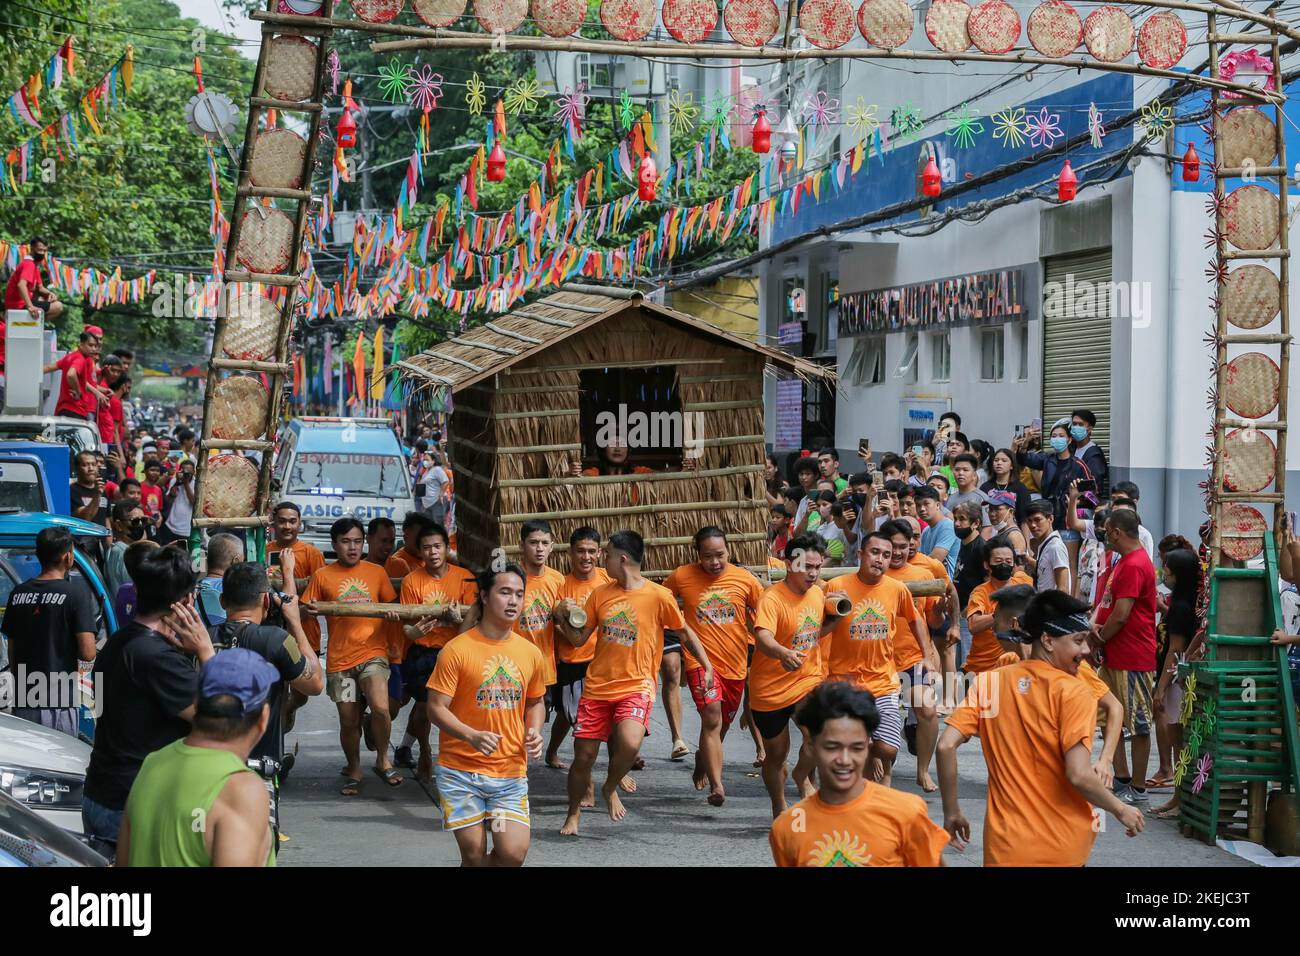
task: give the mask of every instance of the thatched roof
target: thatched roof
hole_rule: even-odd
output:
[[[518,363],[576,333],[592,327],[631,308],[638,308],[666,321],[764,357],[767,363],[805,379],[835,379],[834,370],[749,341],[688,314],[647,301],[638,293],[620,289],[589,286],[566,286],[560,291],[520,307],[398,363],[401,375],[457,392]]]

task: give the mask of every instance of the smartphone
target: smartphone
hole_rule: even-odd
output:
[[[1096,493],[1098,489],[1096,480],[1091,479],[1082,479],[1077,482],[1077,489],[1080,494],[1087,492]]]
[[[1041,418],[1035,418],[1030,423],[1029,428],[1033,431],[1041,431],[1043,422]]]
[[[1297,531],[1297,512],[1293,511],[1289,511],[1285,513],[1286,527],[1283,529],[1288,532],[1293,532]]]
[[[1016,424],[1014,432],[1016,437],[1020,437],[1024,431],[1023,426]]]
[[[870,439],[865,437],[859,439],[858,451],[860,456],[866,459],[870,459]]]
[[[912,446],[911,449],[912,453],[919,458],[923,453],[923,446],[918,444]]]
[[[883,472],[879,470],[873,470],[871,473],[873,489],[882,489],[884,484],[884,479]]]

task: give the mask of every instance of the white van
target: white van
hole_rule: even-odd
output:
[[[300,537],[332,556],[329,528],[340,517],[353,516],[366,525],[374,517],[389,517],[400,528],[408,512],[416,510],[409,478],[409,469],[399,440],[389,420],[377,418],[302,417],[291,420],[280,433],[272,478],[273,504],[287,500],[299,505],[304,526]]]

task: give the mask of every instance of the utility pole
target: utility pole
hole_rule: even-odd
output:
[[[671,162],[671,127],[669,113],[670,66],[666,60],[651,63],[651,89],[655,101],[654,118],[655,136],[657,148],[654,158],[659,175],[664,176]],[[657,0],[658,23],[663,23],[663,0]],[[661,28],[656,27],[656,37]]]

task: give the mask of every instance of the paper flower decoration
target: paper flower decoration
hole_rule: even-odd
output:
[[[818,91],[815,95],[808,97],[805,103],[803,115],[813,126],[826,126],[837,122],[838,114],[839,100],[829,97],[825,91]]]
[[[1001,143],[1004,148],[1017,148],[1023,145],[1026,140],[1026,111],[1023,107],[994,112],[991,117],[993,138]]]
[[[670,93],[668,108],[670,128],[674,134],[683,135],[691,130],[699,113],[699,108],[694,102],[694,94],[689,92],[684,94],[674,88]]]
[[[327,67],[331,81],[331,95],[337,95],[339,83],[340,61],[336,50],[331,50],[327,59]]]
[[[1149,102],[1142,107],[1139,123],[1145,131],[1147,138],[1157,138],[1162,137],[1174,127],[1172,107],[1154,102]]]
[[[486,104],[485,85],[476,72],[471,75],[466,85],[466,103],[471,115],[481,115]]]
[[[1188,676],[1185,682],[1183,703],[1181,713],[1181,722],[1185,725],[1190,721],[1192,712],[1196,701],[1196,691],[1197,685],[1195,673]]]
[[[1199,794],[1206,782],[1213,767],[1213,757],[1209,754],[1203,754],[1197,764],[1196,772],[1191,789],[1193,794]]]
[[[958,110],[949,112],[947,116],[949,123],[946,131],[947,135],[953,139],[956,148],[969,148],[974,145],[977,136],[984,132],[984,125],[979,119],[980,114],[976,111],[971,110],[968,104],[963,103]]]
[[[1088,114],[1088,127],[1090,142],[1093,148],[1101,148],[1105,133],[1104,122],[1101,114],[1094,103],[1090,103]]]
[[[521,78],[506,89],[504,97],[504,105],[508,111],[517,116],[524,112],[534,112],[540,100],[540,87],[535,79],[527,78]]]
[[[561,123],[570,127],[575,131],[580,133],[582,124],[585,118],[585,108],[591,97],[585,93],[585,85],[579,84],[578,89],[566,88],[565,92],[561,94],[557,102],[556,117]]]
[[[890,140],[897,140],[906,141],[914,137],[923,129],[924,125],[920,111],[908,101],[902,105],[894,108],[891,112],[890,123],[892,132]]]
[[[379,66],[379,86],[381,94],[388,101],[392,103],[402,102],[406,98],[412,72],[412,68],[393,58],[388,64]]]
[[[718,93],[709,99],[703,110],[703,125],[713,128],[720,128],[728,123],[731,119],[732,105],[730,97],[723,93]]]
[[[1060,113],[1049,113],[1045,106],[1038,114],[1029,114],[1025,121],[1025,126],[1031,147],[1051,147],[1058,139],[1062,138],[1064,134],[1060,126]]]
[[[1176,787],[1180,786],[1183,779],[1189,766],[1191,757],[1191,752],[1186,748],[1184,748],[1175,762],[1173,781]]]
[[[874,104],[866,104],[863,98],[859,96],[854,104],[848,108],[848,116],[850,129],[854,132],[860,141],[869,138],[880,126],[877,116],[878,106]]]
[[[408,102],[413,106],[419,108],[422,112],[427,113],[437,108],[438,101],[443,95],[442,87],[443,79],[441,73],[434,73],[430,65],[424,65],[420,70],[415,72],[411,78],[408,89]]]
[[[636,120],[636,107],[628,90],[624,89],[621,93],[619,99],[619,114],[621,126],[625,129],[630,129]]]

